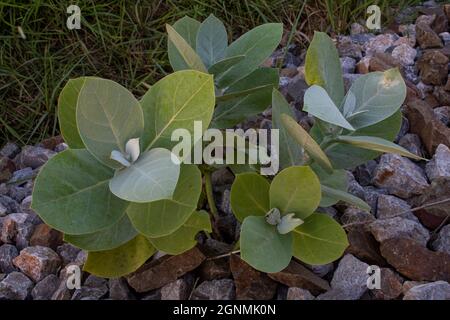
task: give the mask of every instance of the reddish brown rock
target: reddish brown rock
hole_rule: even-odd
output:
[[[348,235],[349,246],[346,251],[346,253],[349,253],[355,256],[361,260],[373,265],[384,266],[386,265],[386,262],[382,256],[379,249],[379,245],[371,233],[366,230],[361,226],[357,227],[359,228],[354,228],[349,231],[347,237]]]
[[[61,264],[61,260],[57,254],[51,249],[46,247],[38,246],[28,247],[24,249],[20,252],[19,256],[13,260],[14,265],[19,268],[22,272],[28,276],[36,282],[40,281],[48,275],[56,273]]]
[[[230,258],[230,266],[233,276],[236,288],[236,298],[239,300],[269,300],[273,298],[276,292],[277,283],[270,278],[265,274],[254,269],[236,255],[232,255]]]
[[[0,240],[4,243],[14,243],[16,236],[18,232],[18,227],[25,222],[28,216],[27,214],[23,213],[12,213],[14,214],[10,214],[3,219],[3,223],[1,224],[0,235]]]
[[[411,199],[411,201],[415,207],[421,207],[430,204],[440,202],[444,200],[449,198],[450,192],[450,177],[437,177],[432,183],[429,188],[426,189],[423,194],[415,198]],[[425,212],[437,217],[443,218],[447,217],[450,211],[450,202],[443,202],[443,203],[435,205],[422,209]]]
[[[226,257],[225,258],[206,260],[203,262],[199,269],[199,274],[202,280],[214,280],[218,279],[227,278],[231,275],[229,259],[230,258]]]
[[[410,123],[410,128],[411,132],[419,135],[429,155],[434,153],[439,144],[444,144],[450,147],[450,129],[441,122],[430,107],[424,102],[418,99],[416,99],[408,102],[406,110],[406,115]]]
[[[43,246],[52,248],[54,250],[63,243],[63,234],[58,231],[53,229],[45,224],[39,224],[35,229],[31,237],[30,242],[30,246]]]
[[[431,50],[425,52],[419,60],[417,64],[422,81],[426,84],[437,85],[444,85],[447,79],[448,75],[448,66],[449,58],[445,54],[438,50]]]
[[[0,183],[8,181],[12,176],[12,175],[16,168],[14,162],[10,159],[8,157],[0,156]]]
[[[319,277],[302,265],[294,261],[290,261],[292,262],[283,270],[277,273],[271,273],[267,275],[274,280],[283,284],[289,287],[298,287],[310,291],[313,295],[317,295],[323,292],[330,290],[330,286],[328,282],[323,279]]]
[[[369,71],[373,72],[377,71],[381,71],[382,72],[392,68],[400,67],[400,65],[399,61],[392,57],[392,55],[385,53],[377,52],[370,60]]]
[[[401,274],[410,279],[418,281],[437,281],[439,280],[450,281],[450,255],[442,252],[434,252],[422,246],[422,245],[411,239],[394,238],[384,241],[381,245],[381,253],[386,260],[391,265]]]
[[[182,254],[174,256],[164,256],[154,261],[145,264],[136,271],[128,276],[127,277],[128,284],[137,292],[146,292],[163,286],[174,281],[178,278],[190,271],[198,267],[206,258],[202,252],[196,247]]]
[[[380,300],[390,300],[398,298],[402,294],[403,288],[403,279],[397,274],[389,268],[381,268],[381,284],[380,289],[375,289],[371,291],[375,299]]]
[[[440,38],[432,28],[426,23],[422,21],[420,21],[420,22],[416,24],[416,38],[418,43],[422,49],[441,47],[443,46],[442,42]]]
[[[59,135],[60,136],[56,136],[48,138],[40,142],[37,146],[39,146],[50,150],[54,150],[58,145],[64,142],[63,138]]]

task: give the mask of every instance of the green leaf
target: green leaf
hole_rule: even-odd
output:
[[[156,251],[155,249],[145,237],[139,235],[130,241],[115,249],[106,251],[90,252],[88,254],[87,260],[83,268],[83,270],[100,277],[109,278],[119,278],[135,271],[147,261]]]
[[[304,98],[304,104],[303,111],[307,112],[311,115],[324,121],[328,123],[336,125],[346,129],[354,131],[354,128],[350,125],[345,118],[336,106],[327,93],[323,88],[317,85],[313,85],[306,90]]]
[[[232,185],[230,197],[231,207],[236,218],[241,222],[248,216],[264,216],[270,209],[269,194],[270,184],[264,177],[256,173],[243,173],[237,175]]]
[[[191,214],[196,209],[202,186],[201,173],[195,165],[187,165],[183,164],[181,167],[180,176],[174,193],[172,199],[168,199],[145,203],[131,203],[127,211],[129,217],[133,225],[139,232],[148,237],[155,238],[169,235],[182,226],[187,220]]]
[[[74,79],[70,79],[61,91],[58,101],[58,117],[61,133],[65,141],[69,147],[74,149],[85,148],[84,144],[79,134],[76,121],[76,108],[79,94],[86,78],[84,77]]]
[[[333,168],[330,161],[327,156],[320,147],[308,133],[308,132],[301,127],[293,118],[285,114],[281,114],[281,121],[283,125],[286,129],[289,134],[308,154],[311,158],[315,161],[324,169],[331,174],[333,172]]]
[[[212,14],[210,14],[207,19],[204,20],[199,29],[197,35],[196,46],[196,50],[198,54],[201,58],[207,68],[211,66],[222,59],[225,55],[225,51],[228,45],[227,31],[223,23],[217,18]]]
[[[329,201],[336,203],[340,201],[343,201],[355,206],[365,211],[370,212],[371,208],[368,204],[361,199],[346,192],[338,189],[327,187],[329,186],[322,185],[322,194],[327,198],[332,200],[334,201]]]
[[[313,265],[323,265],[334,261],[341,257],[348,244],[347,236],[343,228],[333,219],[326,215],[317,213],[312,215],[301,225],[292,232],[293,238],[293,255],[300,260],[305,263]]]
[[[330,196],[326,191],[327,187],[339,190],[343,192],[346,192],[348,188],[348,180],[347,175],[345,170],[333,170],[333,174],[329,174],[322,169],[321,167],[314,163],[311,167],[319,178],[321,185],[322,195],[320,205],[322,207],[328,207],[333,205],[337,203],[340,199],[336,200],[334,196]]]
[[[142,110],[139,103],[131,93],[125,88],[113,81],[99,78],[87,77],[79,95],[76,113],[78,129],[81,137],[87,149],[98,159],[103,163],[113,168],[118,168],[122,165],[109,158],[113,150],[118,150],[125,154],[125,145],[130,139],[140,137],[144,127]]]
[[[185,71],[179,71],[165,77],[152,86],[144,96],[141,101],[144,114],[145,123],[144,132],[141,139],[141,150],[148,150],[151,148],[162,147],[170,150],[177,142],[171,141],[172,132],[176,129],[181,128],[187,129],[192,134],[194,130],[194,121],[201,121],[203,130],[207,129],[212,117],[214,111],[215,99],[213,76],[192,70]]]
[[[391,69],[384,72],[373,72],[362,76],[355,81],[351,87],[343,103],[347,111],[346,118],[356,129],[363,128],[374,124],[386,119],[398,111],[405,99],[406,95],[406,86],[401,74],[398,69]]]
[[[87,251],[98,251],[111,250],[120,246],[133,239],[137,234],[137,232],[132,225],[127,215],[124,215],[119,221],[110,227],[90,234],[76,235],[64,234],[64,241],[68,242],[77,247]]]
[[[243,35],[235,41],[227,48],[226,53],[227,58],[239,55],[245,55],[244,59],[226,72],[219,80],[218,86],[221,88],[229,87],[252,72],[268,58],[276,48],[281,40],[283,29],[282,24],[276,23],[269,23],[258,26]]]
[[[197,70],[201,72],[208,72],[200,57],[195,51],[177,31],[171,26],[166,23],[166,29],[168,34],[169,40],[176,48],[178,52],[184,61],[188,69]]]
[[[237,55],[237,56],[226,58],[217,62],[208,68],[208,73],[213,74],[216,78],[220,75],[225,72],[236,64],[241,61],[245,58],[245,55]]]
[[[156,148],[142,154],[137,161],[130,166],[116,171],[114,177],[110,180],[109,185],[111,192],[120,198],[128,201],[143,203],[172,198],[180,173],[180,165],[173,162],[171,151],[161,148]]]
[[[352,145],[360,148],[382,152],[398,154],[407,157],[418,160],[427,160],[410,152],[404,148],[398,145],[387,140],[382,139],[377,137],[365,136],[339,136],[335,138],[338,142]]]
[[[285,114],[294,119],[294,115],[289,105],[283,96],[278,90],[274,89],[272,93],[272,129],[279,129],[279,161],[281,169],[291,166],[299,165],[303,164],[303,151],[300,146],[288,132],[281,120],[281,115]]]
[[[265,221],[265,217],[260,217],[250,216],[245,218],[241,226],[240,247],[242,259],[254,268],[262,272],[273,273],[281,271],[288,266],[292,257],[292,233],[282,235],[278,233],[276,227],[269,224]]]
[[[325,149],[327,155],[335,168],[339,168],[352,169],[370,160],[374,159],[380,155],[380,152],[359,148],[346,144],[334,144]],[[373,136],[385,139],[391,141],[393,141],[397,135],[400,129],[402,120],[402,114],[400,109],[392,116],[374,125],[356,130],[349,135],[362,136]],[[313,133],[315,125],[311,131]]]
[[[294,166],[285,169],[276,175],[271,184],[269,193],[270,195],[270,208],[278,208],[282,214],[295,213],[297,218],[299,218],[303,220],[314,212],[317,208],[320,202],[321,189],[319,180],[311,168],[306,166]]]
[[[176,32],[183,37],[183,38],[191,48],[196,48],[196,41],[198,30],[201,24],[196,20],[186,16],[177,21],[173,26]],[[182,56],[174,44],[168,38],[168,55],[170,63],[174,71],[186,70],[190,68],[186,63]]]
[[[221,129],[231,127],[241,122],[251,116],[261,113],[270,105],[271,101],[272,89],[278,85],[279,78],[277,69],[265,68],[258,68],[250,74],[245,77],[228,88],[223,94],[229,97],[235,95],[237,97],[223,101],[218,100],[217,106],[214,113],[212,127]],[[256,89],[256,93],[251,91]]]
[[[173,255],[178,255],[194,247],[197,243],[196,236],[200,231],[204,231],[210,233],[212,232],[209,214],[205,210],[194,211],[188,220],[178,229],[173,233],[165,237],[153,238],[148,239],[157,250]]]
[[[114,196],[109,190],[108,184],[113,175],[113,170],[100,163],[86,150],[68,149],[51,158],[42,168],[35,182],[33,194],[32,207],[46,223],[53,228],[68,234],[83,234],[92,233],[111,226],[118,222],[125,213],[128,203]]]
[[[344,97],[344,83],[343,81],[341,65],[336,47],[331,39],[326,33],[320,32],[315,32],[312,40],[306,54],[305,71],[305,76],[307,84],[311,86],[316,85],[323,87],[331,98],[336,106],[340,106],[341,103]]]

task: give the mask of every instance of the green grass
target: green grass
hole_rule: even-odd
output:
[[[68,79],[83,75],[94,75],[115,80],[131,90],[138,96],[142,95],[152,83],[171,71],[167,58],[166,50],[165,23],[171,24],[186,14],[201,21],[212,12],[223,20],[234,39],[244,32],[260,24],[268,22],[283,22],[287,31],[295,24],[296,30],[284,37],[284,44],[289,39],[306,45],[313,30],[331,31],[330,26],[336,31],[345,31],[352,22],[365,17],[365,7],[377,1],[348,1],[308,0],[302,10],[303,0],[281,0],[169,0],[127,1],[123,0],[95,1],[60,1],[56,0],[38,1],[0,1],[0,147],[6,141],[14,140],[21,144],[34,143],[44,138],[58,134],[56,114],[57,99],[60,91]],[[74,3],[80,5],[82,16],[82,30],[70,31],[66,28],[67,6]],[[401,5],[411,2],[405,0],[389,1],[378,1],[387,14],[393,3]],[[21,37],[18,27],[22,28],[26,40]]]

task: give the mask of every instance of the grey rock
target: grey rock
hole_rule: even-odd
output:
[[[444,281],[438,281],[430,283],[424,284],[412,287],[410,290],[405,293],[403,300],[450,300],[450,284]]]
[[[36,285],[31,292],[31,296],[33,297],[33,300],[50,300],[52,296],[58,288],[60,280],[59,279],[56,275],[51,274],[46,277],[37,283]]]
[[[413,134],[409,133],[405,135],[399,140],[398,144],[417,156],[424,157],[424,149],[420,138],[417,134]]]
[[[15,239],[16,247],[20,250],[24,249],[30,245],[30,240],[32,236],[35,226],[32,221],[32,216],[31,218],[29,214],[26,220],[22,223],[17,224],[17,233]]]
[[[398,61],[399,61],[401,65],[405,66],[414,65],[414,63],[417,53],[417,51],[413,48],[407,44],[402,44],[398,46],[393,49],[392,53],[392,57]]]
[[[34,146],[25,146],[15,160],[18,167],[22,168],[31,167],[32,169],[36,169],[44,164],[52,157],[57,153],[45,148]]]
[[[57,145],[54,150],[55,152],[59,153],[67,149],[68,147],[69,146],[65,143],[61,143]]]
[[[332,263],[327,263],[329,264],[319,265],[312,265],[306,264],[307,268],[309,268],[313,273],[322,278],[326,275],[330,273],[334,270],[334,264]]]
[[[221,279],[219,280],[205,281],[200,284],[194,291],[192,295],[192,300],[231,300],[235,299],[235,288],[233,280],[229,279]]]
[[[359,33],[361,34],[356,34],[350,35],[351,40],[355,43],[361,45],[363,45],[375,37],[375,35],[371,33]]]
[[[298,76],[293,78],[287,86],[287,100],[292,101],[296,104],[303,104],[303,100],[304,94],[308,87],[308,86],[305,81],[305,80]]]
[[[418,71],[415,65],[410,65],[412,66],[405,66],[403,67],[405,79],[411,82],[416,85],[417,84],[420,82],[420,78],[418,75]]]
[[[46,247],[40,246],[35,246],[31,247],[28,247],[22,250],[18,256],[13,260],[14,265],[20,269],[21,271],[32,279],[37,282],[41,280],[47,276],[47,275],[56,273],[61,264],[61,260],[57,254],[51,249]]]
[[[10,183],[16,183],[25,181],[34,178],[36,174],[31,167],[28,167],[21,169],[14,172],[9,182]]]
[[[356,23],[352,23],[351,26],[350,34],[352,35],[361,34],[367,32],[367,29],[363,26],[361,24],[354,22]]]
[[[354,172],[354,175],[359,184],[364,187],[370,185],[374,171],[377,166],[377,162],[375,160],[371,160],[366,163],[357,167]]]
[[[437,251],[444,252],[450,254],[450,225],[446,225],[440,230],[437,238],[432,244],[432,248]]]
[[[211,176],[211,181],[214,187],[219,186],[227,185],[231,185],[232,184],[234,180],[234,176],[230,171],[228,168],[221,168],[221,169],[214,171]]]
[[[351,37],[345,36],[340,36],[342,37],[338,37],[337,47],[340,57],[350,57],[356,59],[360,59],[362,56],[362,50],[360,45],[356,43],[353,42]]]
[[[30,195],[31,195],[31,189],[24,187],[12,186],[9,191],[9,196],[17,202],[20,203],[22,202],[24,198]]]
[[[390,34],[381,34],[369,40],[363,47],[366,53],[366,55],[371,56],[378,52],[383,53],[390,47],[394,44],[394,42],[396,39],[394,35]]]
[[[377,209],[378,199],[381,194],[388,194],[388,191],[384,189],[380,189],[372,186],[366,186],[368,187],[364,187],[365,195],[365,201],[369,204],[371,208],[371,211],[374,215],[377,211]]]
[[[32,198],[31,194],[30,196],[25,197],[20,204],[20,212],[31,214],[29,213],[35,213],[31,208]]]
[[[341,66],[343,73],[355,73],[356,61],[354,58],[348,57],[342,57],[341,59],[340,57]]]
[[[115,279],[110,279],[109,282],[109,298],[115,300],[135,300],[135,298],[128,286],[126,280],[123,278],[119,278]]]
[[[6,214],[8,209],[2,204],[0,202],[0,217],[4,217]]]
[[[292,287],[288,289],[287,296],[287,300],[314,300],[315,298],[309,291],[304,289],[295,287]]]
[[[56,248],[56,251],[61,258],[62,260],[62,265],[64,266],[76,260],[77,256],[81,250],[78,248],[73,246],[73,245],[66,243],[64,243]]]
[[[358,183],[353,175],[350,171],[347,171],[348,189],[347,193],[348,192],[353,195],[364,200],[365,198],[365,192],[363,187]]]
[[[147,293],[141,297],[141,300],[161,300],[161,294],[160,289],[156,289],[158,290],[152,290],[152,291]]]
[[[341,260],[333,276],[331,283],[331,288],[334,290],[341,290],[343,295],[342,298],[346,300],[358,300],[367,290],[367,281],[368,277],[367,270],[369,265],[359,260],[350,254],[346,254]]]
[[[72,296],[71,300],[96,300],[100,299],[106,295],[108,291],[107,280],[102,278],[97,277],[92,275],[89,275],[84,284],[80,289],[76,289]]]
[[[5,144],[0,151],[0,156],[9,157],[7,158],[13,159],[16,155],[20,153],[20,147],[14,143],[11,143],[9,142]]]
[[[395,216],[398,216],[418,222],[418,218],[413,214],[411,210],[411,206],[405,201],[401,199],[394,196],[388,195],[379,195],[378,200],[377,207],[377,211],[376,215],[378,219],[384,219],[391,218]]]
[[[401,156],[394,154],[384,154],[381,158],[380,162],[375,171],[373,179],[373,182],[376,186],[387,189],[389,193],[402,198],[409,198],[413,196],[422,194],[425,189],[429,186],[425,175],[422,169],[410,160]]]
[[[412,239],[425,246],[430,238],[430,235],[427,229],[423,227],[420,223],[401,217],[393,217],[395,218],[384,219],[380,219],[374,222],[369,225],[370,230],[375,238],[378,242],[382,242],[389,239],[396,238],[408,238]]]
[[[444,43],[444,46],[446,46],[450,44],[450,33],[448,32],[442,32],[444,33],[440,33],[439,35]]]
[[[357,300],[352,298],[345,289],[340,288],[338,289],[332,289],[316,297],[316,300]]]
[[[440,144],[437,148],[435,154],[431,160],[426,164],[426,168],[425,170],[428,177],[430,181],[434,181],[436,179],[440,177],[450,177],[450,150],[445,144]]]
[[[181,278],[182,279],[177,279],[177,280],[168,284],[161,288],[161,300],[187,300],[189,297],[190,291],[190,287],[187,282],[183,279]]]
[[[371,223],[376,220],[374,216],[370,213],[354,207],[349,207],[343,212],[345,213],[341,216],[340,220],[343,225],[352,225],[354,226],[349,226],[349,230],[357,227],[363,225],[367,225]]]
[[[13,264],[13,259],[19,255],[18,251],[16,247],[12,245],[8,244],[3,244],[5,245],[0,246],[0,273],[10,273],[17,270]]]
[[[83,250],[80,250],[77,255],[74,261],[73,262],[77,264],[82,265],[86,262],[87,258],[87,252]]]
[[[17,213],[19,210],[19,204],[13,199],[8,196],[4,195],[0,195],[0,204],[3,204],[1,205],[7,209],[6,213]]]
[[[28,296],[33,287],[33,283],[28,277],[23,274],[19,272],[11,272],[0,284],[0,300],[25,300]]]
[[[220,200],[219,207],[218,209],[224,213],[228,215],[232,215],[231,205],[230,200],[230,191],[231,190],[227,189],[223,191],[222,196]]]

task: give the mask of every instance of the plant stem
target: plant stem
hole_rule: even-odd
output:
[[[215,204],[211,179],[211,171],[207,170],[204,170],[205,184],[205,188],[208,205],[209,205],[211,213],[215,221],[218,217],[218,210]]]

